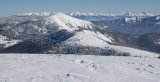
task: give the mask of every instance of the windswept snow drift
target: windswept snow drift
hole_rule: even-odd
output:
[[[134,57],[126,57],[106,56],[99,56],[73,55],[59,55],[33,54],[0,54],[0,82],[159,82],[160,80],[160,62],[158,58],[150,57],[152,58]]]

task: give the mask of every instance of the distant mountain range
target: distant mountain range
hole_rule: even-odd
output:
[[[85,12],[87,13],[77,12],[72,12],[68,13],[64,13],[67,15],[72,16],[156,16],[154,14],[147,12],[135,12],[137,13],[133,12],[125,12],[121,14],[114,14],[100,13],[93,13]],[[19,14],[17,14],[22,16],[23,15],[28,15],[29,16],[33,15],[46,16],[53,15],[57,12],[43,12],[39,13],[33,12],[28,13]]]
[[[105,30],[109,30],[115,32],[119,32],[128,34],[137,35],[142,35],[148,33],[160,33],[160,16],[151,16],[147,17],[125,17],[120,19],[110,20],[93,21],[92,22],[96,25],[104,29]]]
[[[126,13],[122,15],[118,15],[92,14],[81,14],[71,13],[67,14],[61,13],[27,13],[23,14],[5,17],[0,18],[0,52],[3,53],[50,53],[73,54],[84,54],[107,55],[122,55],[127,56],[131,54],[138,54],[140,53],[144,55],[146,54],[153,54],[147,51],[159,53],[160,51],[160,26],[159,21],[160,23],[160,17],[152,15],[153,14],[143,13],[134,14],[132,13]],[[90,18],[94,17],[94,20],[90,21],[85,18],[90,16]],[[82,19],[78,17],[83,16]]]
[[[139,12],[135,13],[131,12],[125,12],[121,14],[113,14],[99,13],[86,13],[76,12],[73,12],[69,13],[64,13],[67,15],[80,19],[88,21],[93,21],[102,20],[117,19],[127,17],[143,17],[156,16],[154,14],[146,12]],[[19,16],[50,16],[55,14],[55,12],[44,12],[40,13],[30,12],[32,13],[27,13],[19,14]]]
[[[154,14],[149,13],[145,12],[141,12],[137,13],[127,12],[120,14],[112,14],[98,13],[99,14],[93,13],[86,13],[72,12],[73,13],[68,13],[69,16],[70,14],[70,16],[84,20],[91,21],[96,21],[105,20],[109,20],[120,19],[126,17],[145,17],[154,16]]]

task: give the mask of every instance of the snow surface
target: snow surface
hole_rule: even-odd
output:
[[[160,45],[160,39],[159,39],[154,43]]]
[[[156,20],[160,20],[160,16],[158,16],[157,15]]]
[[[159,23],[155,23],[158,25],[160,24],[160,22],[157,22]]]
[[[105,35],[105,36],[102,34],[101,33],[87,30],[83,30],[83,31],[78,32],[77,31],[75,35],[64,42],[65,44],[72,45],[77,45],[88,46],[93,47],[108,48],[113,49],[119,52],[127,52],[131,54],[132,56],[136,56],[151,57],[151,56],[154,57],[152,56],[157,57],[158,55],[159,54],[148,52],[149,51],[145,51],[133,48],[121,46],[113,45],[109,44],[114,40],[112,37]]]
[[[158,58],[154,58],[134,57],[128,57],[108,56],[104,56],[84,55],[62,55],[56,54],[52,55],[42,54],[0,54],[0,82],[160,82],[160,61]]]
[[[84,29],[92,28],[92,23],[87,21],[82,20],[71,17],[62,13],[58,13],[54,14],[54,15],[49,17],[49,19],[47,19],[47,22],[51,23],[55,23],[59,25],[57,26],[60,26],[60,29],[65,29],[71,31],[75,30]]]
[[[131,54],[131,56],[138,57],[136,56],[141,57],[150,57],[148,58],[153,57],[157,57],[160,55],[158,54],[146,51],[133,48],[121,46],[111,45],[107,46],[117,51],[122,52],[127,52]]]
[[[4,45],[4,48],[6,48],[14,45],[18,43],[19,42],[21,41],[19,40],[9,40],[7,37],[0,35],[0,45]]]
[[[108,42],[112,43],[112,39],[113,38],[109,37],[108,38],[102,34],[98,32],[95,32],[87,30],[82,30],[84,31],[76,32],[76,33],[73,37],[69,38],[67,41],[64,42],[67,44],[73,45],[71,44],[75,45],[73,44],[79,44],[85,46],[98,47],[102,47],[103,48],[107,46],[105,45],[110,45],[106,42]]]
[[[137,19],[135,18],[137,17],[134,17],[130,18],[125,18],[125,22],[128,22],[135,23]]]

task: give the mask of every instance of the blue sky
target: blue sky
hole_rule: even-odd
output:
[[[0,0],[0,16],[5,16],[17,14],[21,13],[32,12],[70,12],[74,11],[81,12],[95,12],[114,13],[119,13],[131,11],[132,12],[151,12],[155,14],[160,14],[160,0]]]

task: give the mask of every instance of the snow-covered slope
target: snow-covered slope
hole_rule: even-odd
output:
[[[7,37],[0,35],[0,45],[3,45],[5,49],[6,48],[12,46],[16,44],[19,44],[17,43],[21,41],[19,40],[9,40]]]
[[[102,47],[103,48],[107,46],[105,45],[110,45],[107,43],[112,43],[112,39],[113,38],[109,37],[108,38],[99,32],[94,31],[84,30],[85,31],[76,32],[75,36],[74,36],[70,38],[66,41],[65,42],[66,44],[75,45],[76,44],[85,46],[98,47]]]
[[[121,52],[128,52],[135,56],[140,55],[148,56],[151,55],[155,55],[152,53],[148,53],[150,52],[143,51],[136,49],[125,47],[113,45],[110,44],[114,43],[112,40],[114,40],[111,36],[103,34],[98,31],[101,29],[95,29],[92,27],[97,27],[90,22],[74,18],[75,17],[71,17],[62,13],[51,14],[47,13],[43,13],[42,15],[35,13],[36,14],[33,13],[29,14],[25,14],[28,16],[19,16],[7,17],[1,20],[5,22],[1,24],[1,30],[4,32],[0,32],[0,35],[5,35],[6,37],[10,37],[17,38],[20,40],[24,40],[28,39],[36,45],[41,48],[43,49],[45,48],[41,45],[43,44],[45,45],[47,44],[48,45],[45,51],[53,50],[49,48],[52,48],[57,42],[57,46],[59,42],[67,44],[70,46],[71,45],[76,45],[76,44],[80,45],[84,48],[87,46],[95,48],[95,47],[104,48],[108,48],[108,47]],[[135,18],[131,18],[133,17],[130,18],[125,20],[125,22],[133,22],[138,19]],[[2,45],[10,42],[7,41],[2,39],[1,42]],[[159,19],[158,17],[153,17],[154,21],[156,18],[157,22]],[[17,46],[15,47],[20,47],[17,51],[17,53],[19,49],[20,51],[21,46]],[[18,42],[11,42],[12,44],[16,44]],[[36,39],[35,41],[31,39]],[[153,21],[153,20],[148,19],[151,21]],[[26,52],[27,54],[27,50],[26,48]],[[145,21],[148,22],[148,20]],[[22,47],[24,45],[23,43]],[[29,50],[32,51],[32,50],[33,49]],[[43,39],[48,39],[46,40]],[[28,40],[26,43],[27,44]],[[45,52],[40,52],[43,53]]]
[[[37,54],[0,54],[0,82],[159,82],[160,80],[160,62],[158,58],[153,58],[133,57],[126,57],[106,56],[108,57],[103,56],[99,56],[73,55],[57,55]]]
[[[131,54],[131,56],[136,56],[149,57],[153,56],[156,57],[159,55],[157,54],[146,51],[141,50],[133,48],[127,47],[122,46],[112,45],[111,44],[114,39],[110,36],[108,35],[104,35],[98,32],[92,31],[84,30],[79,32],[78,33],[77,31],[75,35],[64,42],[65,44],[72,45],[80,45],[84,46],[97,47],[104,48],[104,49],[106,48],[113,49],[119,52],[126,52]]]
[[[47,19],[48,21],[46,22],[58,24],[59,27],[60,25],[60,29],[72,30],[87,29],[91,29],[92,27],[92,23],[87,21],[82,20],[71,17],[62,13],[58,13],[54,14],[52,17],[51,15],[49,19]]]

